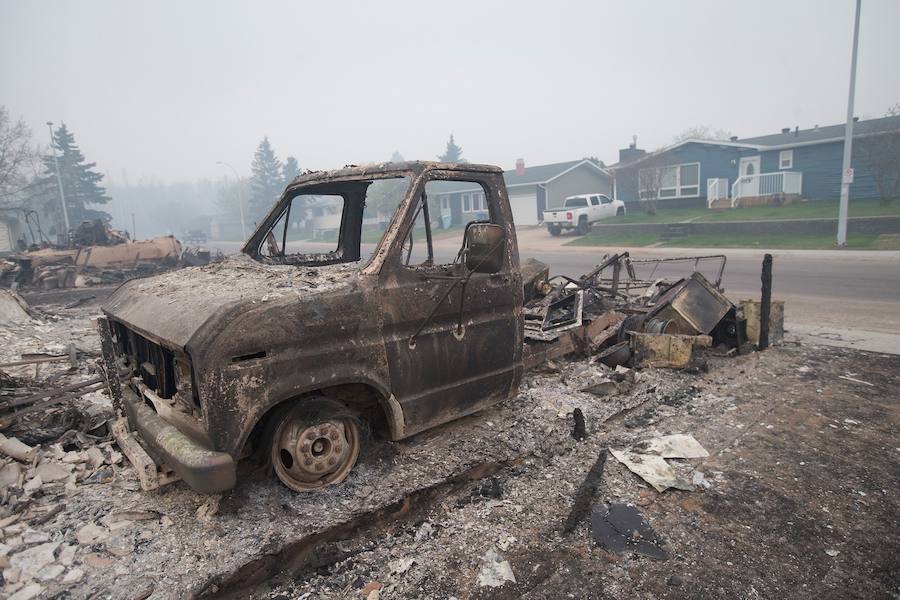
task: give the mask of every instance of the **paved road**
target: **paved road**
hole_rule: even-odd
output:
[[[774,257],[774,297],[786,301],[787,329],[825,343],[841,343],[875,350],[900,352],[900,252],[770,250]],[[542,229],[520,231],[520,255],[534,257],[550,265],[552,274],[579,275],[594,267],[604,254],[622,250],[618,248],[583,247],[565,246],[566,238],[552,238]],[[720,251],[705,249],[640,248],[630,250],[633,257],[685,256],[721,253],[728,257],[723,283],[727,294],[734,299],[758,297],[763,249],[729,249]],[[240,245],[236,243],[214,244],[226,253],[238,251]],[[448,244],[438,243],[438,254],[451,254],[456,251]]]

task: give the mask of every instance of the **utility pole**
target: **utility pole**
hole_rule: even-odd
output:
[[[65,229],[64,235],[67,243],[70,226],[66,202],[64,194],[63,183],[61,177],[60,166],[56,152],[53,146],[54,142],[53,138],[52,121],[48,121],[47,123],[50,133],[50,138],[51,144],[50,149],[54,159],[57,180],[64,221]]]
[[[854,28],[849,91],[847,118],[846,124],[841,179],[841,189],[837,238],[837,245],[845,248],[847,241],[847,227],[849,196],[849,187],[853,180],[853,173],[851,165],[855,87],[861,0],[856,0],[855,23]]]
[[[242,236],[245,241],[247,239],[243,203],[243,198],[241,180],[239,174],[233,166],[223,161],[217,161],[217,164],[228,167],[233,173],[237,183],[237,191],[239,207]]]

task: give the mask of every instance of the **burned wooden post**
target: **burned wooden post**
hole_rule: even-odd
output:
[[[763,350],[767,348],[769,344],[769,325],[771,306],[772,276],[772,266],[773,258],[771,254],[765,254],[762,266],[761,280],[762,286],[759,318],[760,322],[758,349]]]

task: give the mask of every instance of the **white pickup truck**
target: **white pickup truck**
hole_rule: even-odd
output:
[[[620,215],[625,215],[626,211],[625,204],[620,200],[614,200],[603,194],[583,194],[569,197],[565,199],[563,208],[543,211],[543,220],[550,234],[557,237],[563,229],[575,229],[578,235],[584,235],[588,233],[593,222]]]

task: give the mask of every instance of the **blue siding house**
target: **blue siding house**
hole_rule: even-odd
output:
[[[776,134],[741,139],[734,137],[727,141],[689,139],[652,153],[643,152],[634,145],[620,151],[620,162],[608,168],[614,173],[615,195],[628,204],[655,197],[661,207],[709,207],[714,208],[769,203],[777,196],[794,197],[815,200],[837,199],[840,194],[844,124],[803,130],[786,128]],[[858,142],[882,135],[900,135],[900,115],[856,122],[854,126],[854,151]],[[850,188],[850,198],[875,198],[879,195],[875,179],[862,163],[859,152],[853,151],[854,178]]]

